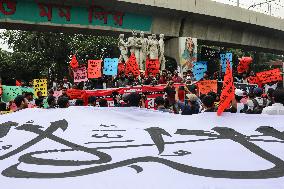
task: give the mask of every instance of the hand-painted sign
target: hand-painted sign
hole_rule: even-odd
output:
[[[60,187],[92,189],[96,188],[113,189],[140,189],[157,188],[170,189],[174,188],[183,189],[193,188],[198,189],[212,188],[217,189],[282,189],[284,181],[284,129],[282,116],[255,116],[243,114],[226,114],[222,117],[217,118],[215,113],[207,113],[192,117],[182,116],[150,110],[131,108],[105,108],[83,107],[72,107],[67,109],[53,109],[46,111],[35,109],[23,110],[19,112],[0,116],[0,172],[1,188],[5,189],[27,187],[31,189],[51,189]],[[155,178],[152,173],[156,173]]]
[[[152,23],[152,16],[140,15],[118,11],[113,10],[108,7],[104,7],[99,5],[100,4],[94,5],[94,4],[84,7],[79,4],[75,3],[70,5],[67,3],[61,3],[59,0],[57,3],[34,1],[23,0],[19,1],[9,0],[2,0],[0,3],[0,20],[13,23],[21,23],[43,25],[49,24],[51,25],[70,26],[75,27],[77,26],[81,28],[83,27],[87,28],[100,26],[101,27],[115,28],[131,30],[150,31]]]

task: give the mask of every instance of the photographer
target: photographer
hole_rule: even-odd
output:
[[[175,107],[174,106],[176,102],[175,100],[176,90],[174,86],[174,82],[172,80],[168,82],[166,88],[165,86],[164,91],[166,94],[166,99],[169,103],[170,108],[171,107]]]

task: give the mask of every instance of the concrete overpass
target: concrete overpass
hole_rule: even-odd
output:
[[[269,51],[284,54],[284,20],[240,8],[214,2],[210,0],[84,0],[68,0],[60,1],[60,4],[55,0],[40,0],[36,1],[30,0],[24,0],[17,3],[15,12],[13,12],[13,4],[8,5],[2,2],[0,9],[0,27],[10,29],[20,29],[52,31],[87,32],[92,33],[107,34],[115,32],[129,32],[133,29],[146,31],[146,33],[164,33],[170,39],[168,42],[171,50],[176,49],[176,37],[186,37],[191,36],[208,43],[249,48],[254,50]],[[89,9],[92,5],[106,7],[107,13],[124,13],[123,24],[119,23],[119,14],[114,20],[114,16],[106,25],[103,15],[95,15],[88,23]],[[70,5],[72,7],[69,22],[67,16],[67,8],[63,11],[59,9],[58,5]],[[38,3],[52,3],[53,7],[43,6],[39,10]],[[53,8],[53,17],[48,17],[49,8]],[[11,13],[5,16],[4,11]]]

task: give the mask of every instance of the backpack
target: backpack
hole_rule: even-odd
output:
[[[252,101],[254,105],[253,110],[249,109],[245,112],[248,114],[261,114],[264,108],[266,107],[267,103],[267,99],[263,99],[263,104],[261,107],[256,99],[252,99]]]

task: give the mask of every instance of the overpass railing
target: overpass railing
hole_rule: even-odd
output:
[[[259,12],[262,13],[279,18],[284,19],[284,0],[211,0],[217,2],[239,7],[253,11]]]

